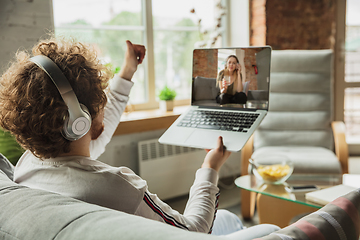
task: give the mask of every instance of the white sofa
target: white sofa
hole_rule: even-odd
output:
[[[255,235],[256,228],[249,228],[242,231],[241,235],[216,236],[200,233],[190,232],[159,222],[90,204],[49,192],[24,187],[12,182],[13,166],[0,153],[0,240],[38,240],[53,239],[57,240],[66,239],[84,239],[88,240],[95,239],[105,240],[110,239],[132,239],[136,240],[153,239],[162,240],[189,239],[236,239],[243,240]],[[261,239],[304,239],[305,234],[309,236],[323,231],[326,235],[324,239],[343,239],[354,240],[359,237],[359,228],[358,224],[360,203],[360,193],[356,191],[345,197],[347,201],[341,202],[341,210],[334,205],[324,207],[321,212],[326,213],[334,219],[337,224],[333,225],[315,214],[306,217],[301,220],[312,224],[313,228],[301,229],[301,221],[296,225],[292,225]],[[353,210],[350,214],[344,213],[343,209]]]
[[[226,237],[219,237],[202,233],[191,232],[183,230],[167,224],[137,216],[87,203],[74,199],[49,192],[30,188],[16,184],[12,180],[14,166],[0,153],[0,240],[39,240],[54,239],[58,240],[63,239],[109,240],[118,239],[155,239],[159,240],[164,239],[230,239],[253,239],[249,236],[257,236],[258,228],[251,228],[241,231],[240,235]],[[265,232],[274,232],[274,226],[268,224],[269,228],[265,228]]]

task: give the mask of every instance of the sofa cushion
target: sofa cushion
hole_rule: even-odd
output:
[[[248,100],[252,100],[267,101],[269,98],[269,92],[265,90],[248,90],[247,93]],[[244,91],[245,93],[245,88]]]
[[[216,79],[214,78],[209,78],[201,77],[197,76],[194,80],[193,88],[193,99],[194,101],[207,100],[211,100],[215,101],[217,96],[219,92],[219,88],[216,87]]]
[[[103,211],[101,212],[97,212],[89,213],[74,221],[64,229],[60,231],[55,240],[81,239],[94,240],[100,239],[104,240],[109,239],[133,239],[144,240],[142,239],[170,240],[197,239],[201,240],[212,239],[219,239],[217,237],[203,233],[190,232],[182,229],[159,222],[141,217],[120,212],[115,214],[112,212]]]
[[[256,236],[258,228],[249,228],[229,237],[211,235],[203,233],[191,232],[157,221],[98,206],[60,195],[19,185],[9,180],[5,174],[0,174],[0,200],[1,206],[7,206],[0,208],[0,239],[13,240],[31,240],[35,239],[39,240],[52,239],[58,240],[79,239],[95,240],[99,239],[104,240],[123,239],[144,240],[142,239],[173,240],[192,239],[196,240],[219,239],[236,239],[249,240]],[[265,229],[265,232],[274,232],[274,227],[270,226]]]
[[[12,182],[4,174],[0,174],[0,198],[1,206],[7,206],[0,208],[0,239],[13,240],[35,240],[54,239],[58,240],[79,239],[85,239],[89,240],[96,239],[108,240],[117,239],[180,239],[225,239],[202,233],[189,232],[160,222],[86,203],[75,199],[44,191],[25,187]]]
[[[15,183],[11,180],[14,167],[4,156],[0,154],[0,202],[2,207],[0,209],[0,239],[18,240],[49,239],[141,239],[212,239],[213,236],[201,233],[188,232],[178,228],[155,221],[98,206],[67,197],[58,194],[36,189],[32,189]]]
[[[360,216],[359,212],[360,206],[360,190],[358,189],[339,198],[315,212],[308,215],[291,225],[267,236],[262,238],[264,240],[282,240],[287,239],[291,240],[304,239],[312,239],[335,240],[339,239],[355,240],[359,239],[360,223]]]

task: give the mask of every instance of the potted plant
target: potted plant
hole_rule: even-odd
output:
[[[159,106],[162,111],[172,111],[174,106],[174,101],[173,101],[176,96],[177,95],[175,90],[171,89],[166,86],[160,91],[159,95],[160,103],[159,101]]]

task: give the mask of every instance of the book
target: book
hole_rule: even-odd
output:
[[[305,195],[306,200],[322,205],[325,205],[331,202],[337,198],[346,194],[358,188],[342,184],[335,186],[307,193]]]

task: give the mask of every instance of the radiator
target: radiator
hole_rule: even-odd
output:
[[[153,139],[149,140],[138,142],[139,170],[139,174],[143,179],[147,181],[149,187],[149,191],[158,195],[163,200],[176,197],[187,194],[195,178],[195,173],[202,163],[206,152],[201,149],[160,144],[157,139]]]

